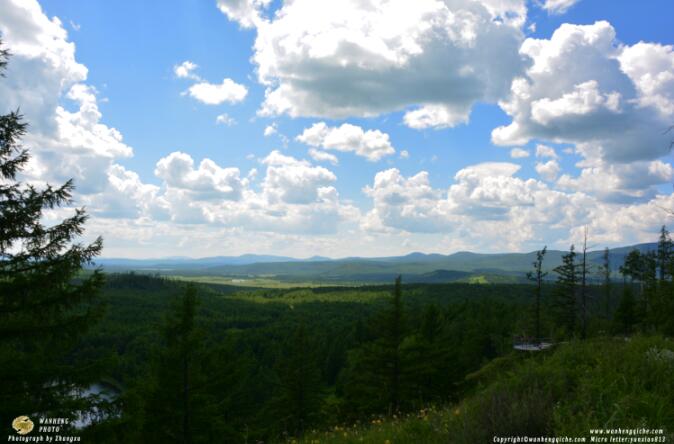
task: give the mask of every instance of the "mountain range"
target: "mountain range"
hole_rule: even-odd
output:
[[[111,272],[129,271],[148,272],[163,274],[217,276],[240,278],[263,277],[291,281],[347,282],[388,282],[401,273],[406,282],[449,282],[456,281],[479,282],[518,282],[526,279],[526,272],[531,270],[536,251],[525,253],[502,253],[490,254],[467,252],[459,252],[448,255],[436,254],[412,253],[402,256],[363,258],[353,257],[334,259],[318,256],[303,259],[281,256],[247,254],[239,256],[220,256],[200,258],[175,257],[156,259],[138,259],[106,258],[98,259],[95,264]],[[633,248],[645,252],[658,248],[654,242],[611,249],[609,257],[612,270],[617,271],[624,261],[625,257]],[[567,252],[559,250],[548,250],[544,262],[544,268],[549,271],[561,264],[561,258]],[[603,250],[588,251],[588,261],[596,269],[603,261]]]

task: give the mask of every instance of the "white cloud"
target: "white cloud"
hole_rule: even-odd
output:
[[[404,121],[407,126],[416,129],[453,127],[461,123],[468,123],[469,117],[469,113],[463,106],[456,109],[452,109],[446,105],[425,105],[415,110],[406,112],[404,116]]]
[[[179,78],[187,78],[199,81],[200,77],[193,72],[198,66],[194,63],[190,61],[185,61],[180,64],[174,66],[174,74]]]
[[[524,76],[512,81],[510,98],[500,102],[501,108],[513,118],[512,124],[494,129],[492,133],[493,142],[502,145],[522,145],[532,139],[573,144],[586,161],[586,165],[603,160],[613,162],[625,162],[654,159],[665,154],[668,148],[667,138],[661,134],[674,116],[666,111],[672,97],[672,84],[667,80],[674,58],[671,47],[638,44],[631,47],[619,44],[615,39],[615,31],[609,23],[601,21],[591,25],[561,25],[549,39],[526,39],[519,51],[533,62]]]
[[[240,172],[238,168],[222,168],[209,159],[202,160],[198,168],[194,169],[194,161],[190,155],[182,152],[174,152],[159,160],[156,166],[155,175],[164,180],[169,187],[188,191],[191,198],[201,200],[217,199],[232,200],[237,200],[241,198],[244,185],[240,177]]]
[[[548,13],[553,14],[563,14],[569,10],[573,6],[581,0],[544,0],[542,6]]]
[[[621,94],[615,91],[603,94],[598,89],[598,84],[595,80],[592,80],[575,85],[573,91],[562,95],[559,99],[552,100],[547,97],[531,102],[531,112],[533,121],[547,127],[552,122],[559,122],[568,117],[573,119],[591,114],[597,115],[603,112],[620,113],[620,108]]]
[[[542,144],[538,144],[536,147],[536,157],[543,158],[559,159],[558,158],[558,156],[554,148]]]
[[[71,43],[61,21],[57,18],[48,19],[36,1],[20,1],[0,0],[0,34],[6,47],[10,49],[12,54],[5,77],[0,82],[0,113],[20,109],[29,125],[29,132],[23,140],[32,157],[25,174],[29,180],[39,183],[49,182],[58,183],[74,177],[78,193],[86,194],[99,192],[107,188],[107,172],[118,158],[130,157],[133,153],[132,148],[123,143],[121,132],[104,124],[98,106],[95,89],[85,84],[87,76],[87,68],[75,60],[75,46]],[[63,107],[66,100],[75,107]]]
[[[542,162],[537,162],[535,166],[536,172],[545,180],[551,182],[555,180],[559,174],[560,170],[560,166],[556,160],[552,159],[544,163]]]
[[[637,100],[642,107],[650,107],[658,111],[666,118],[670,118],[674,113],[674,46],[640,42],[632,46],[625,46],[618,57],[621,68],[630,78],[634,83],[638,92]]]
[[[231,20],[239,22],[242,27],[249,28],[256,26],[261,22],[262,18],[260,15],[261,11],[268,6],[271,0],[217,0],[217,7]]]
[[[401,150],[399,156],[402,159],[406,159],[410,156],[408,151],[406,150]]]
[[[578,177],[573,177],[568,174],[562,175],[557,183],[560,188],[581,191],[595,196],[599,199],[607,202],[626,203],[636,200],[652,199],[656,193],[654,186],[665,183],[670,183],[674,178],[674,170],[670,164],[657,160],[655,161],[641,161],[628,164],[611,164],[603,163],[583,169]]]
[[[520,167],[511,163],[484,163],[463,168],[454,176],[455,182],[444,192],[431,186],[426,172],[421,172],[407,179],[396,169],[382,171],[375,176],[374,184],[365,188],[365,193],[373,199],[373,209],[364,216],[362,226],[366,231],[389,233],[407,232],[412,233],[444,233],[454,238],[461,237],[472,250],[479,249],[490,251],[509,249],[519,251],[529,245],[540,247],[536,242],[557,230],[568,233],[571,228],[587,222],[588,212],[592,199],[580,193],[568,194],[553,190],[540,181],[514,177]]]
[[[329,162],[334,165],[338,165],[338,158],[334,155],[330,153],[312,148],[310,148],[308,152],[310,156],[315,160],[319,162]]]
[[[398,110],[406,110],[405,123],[416,128],[453,126],[467,121],[473,104],[479,101],[494,102],[507,93],[512,78],[522,72],[523,64],[518,51],[522,38],[521,28],[526,18],[525,1],[424,0],[413,2],[402,0],[319,2],[311,0],[297,0],[284,3],[271,20],[261,18],[254,2],[228,2],[225,14],[247,26],[256,26],[257,31],[253,59],[256,64],[259,81],[267,87],[261,114],[342,118],[352,116],[371,116]]]
[[[269,124],[271,125],[266,126],[263,133],[265,137],[268,137],[272,135],[277,133],[277,128],[275,123]]]
[[[314,147],[319,147],[325,150],[334,150],[344,152],[352,152],[371,161],[377,161],[386,156],[392,155],[396,152],[389,140],[389,135],[378,130],[369,130],[365,131],[360,127],[346,123],[338,127],[329,127],[323,122],[319,122],[304,130],[302,134],[297,137],[298,141]]]
[[[230,116],[226,113],[225,113],[218,115],[216,118],[216,124],[226,125],[227,126],[231,126],[236,124],[236,120]]]
[[[530,152],[524,149],[515,147],[517,148],[515,148],[511,149],[510,153],[510,157],[515,159],[520,158],[526,158],[530,156]]]
[[[284,155],[274,150],[260,162],[267,167],[258,192],[250,186],[258,174],[257,169],[253,169],[241,180],[239,168],[224,168],[205,158],[196,169],[193,160],[187,153],[175,152],[159,161],[154,173],[164,181],[162,191],[152,194],[153,207],[156,212],[163,211],[167,219],[177,224],[200,224],[212,227],[224,227],[271,233],[302,233],[306,235],[335,233],[343,222],[356,221],[359,217],[358,209],[349,204],[340,201],[337,191],[332,185],[336,180],[336,176],[324,167],[310,165],[307,161]]]
[[[405,233],[413,233],[418,240],[435,233],[443,233],[453,239],[462,238],[461,243],[451,242],[452,248],[491,251],[515,250],[519,251],[536,249],[546,242],[550,248],[566,248],[585,225],[589,226],[593,242],[611,245],[620,245],[650,240],[667,217],[666,209],[674,209],[674,195],[657,195],[642,203],[626,205],[622,202],[610,202],[593,197],[577,187],[566,192],[552,189],[542,182],[532,179],[521,179],[514,176],[520,167],[509,163],[486,163],[466,167],[455,174],[455,181],[446,192],[432,187],[425,171],[406,178],[396,169],[382,171],[375,176],[373,185],[366,187],[364,192],[373,199],[373,209],[362,217],[362,227],[366,232],[383,233],[399,238]],[[671,165],[646,165],[644,169],[671,176]],[[597,183],[607,178],[599,177]]]
[[[331,184],[336,181],[336,176],[326,168],[313,166],[306,161],[296,159],[290,156],[286,156],[275,150],[260,162],[268,166],[263,186],[263,191],[270,202],[276,202],[280,201],[293,204],[310,203],[318,199],[322,189],[326,189]]]
[[[239,84],[226,77],[220,84],[213,84],[206,82],[197,83],[189,87],[187,92],[190,96],[203,103],[209,105],[218,105],[225,102],[232,103],[240,102],[244,100],[248,92],[247,88],[243,85]]]

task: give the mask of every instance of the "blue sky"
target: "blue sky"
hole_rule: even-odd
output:
[[[32,127],[26,141],[34,159],[24,178],[39,184],[74,177],[78,188],[76,205],[85,205],[92,216],[86,236],[104,235],[107,257],[197,256],[260,253],[300,256],[377,256],[412,252],[495,251],[528,251],[544,246],[567,248],[587,226],[594,244],[608,246],[653,240],[660,225],[671,223],[667,209],[674,208],[672,159],[666,148],[671,137],[662,133],[674,120],[674,57],[670,2],[563,0],[456,0],[343,2],[246,0],[178,1],[170,3],[52,0],[34,1],[0,0],[0,34],[14,54],[0,96],[9,109],[20,105]],[[65,212],[48,215],[57,221]]]

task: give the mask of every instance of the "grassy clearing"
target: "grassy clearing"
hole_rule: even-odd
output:
[[[241,278],[218,276],[190,276],[172,275],[171,278],[183,281],[208,284],[224,285],[244,287],[279,289],[308,288],[335,287],[352,287],[362,284],[352,283],[330,283],[311,281],[286,281],[270,278],[259,277],[245,278]]]

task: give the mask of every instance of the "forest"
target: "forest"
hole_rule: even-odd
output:
[[[67,428],[84,442],[116,443],[401,442],[490,442],[494,435],[588,435],[591,428],[653,427],[670,437],[674,430],[674,281],[674,250],[668,229],[663,225],[654,251],[631,250],[622,264],[612,264],[608,248],[600,265],[587,261],[587,240],[576,250],[573,245],[553,270],[546,266],[546,247],[536,253],[525,283],[406,283],[404,274],[388,284],[283,288],[258,288],[188,282],[148,273],[105,273],[94,265],[104,246],[100,237],[89,244],[78,243],[88,217],[84,208],[75,209],[60,224],[44,225],[43,212],[72,205],[73,182],[39,189],[16,179],[30,158],[20,142],[28,127],[18,111],[0,117],[0,395],[0,421],[11,435],[11,419],[20,415],[70,418]],[[538,351],[515,351],[517,343],[539,347]],[[10,54],[0,53],[0,70]]]

